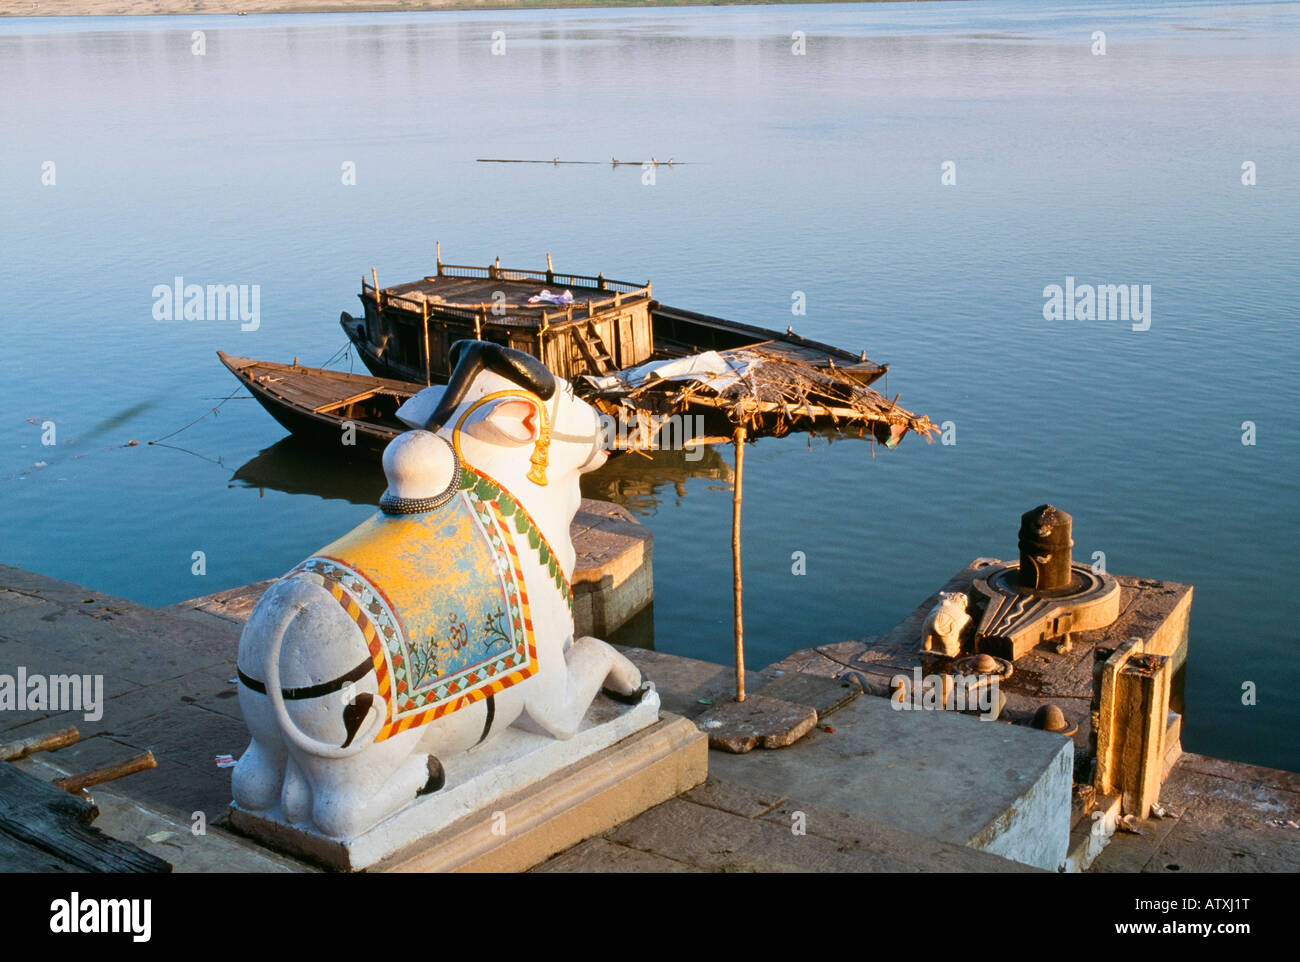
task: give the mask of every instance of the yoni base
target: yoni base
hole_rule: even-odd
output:
[[[444,761],[447,779],[444,789],[413,802],[360,836],[346,840],[323,836],[309,826],[287,824],[279,812],[255,814],[230,806],[232,828],[276,849],[338,871],[520,871],[585,838],[604,831],[703,781],[707,773],[707,739],[690,722],[667,713],[659,721],[659,697],[653,690],[632,708],[598,696],[578,733],[567,742],[513,727],[478,749]]]

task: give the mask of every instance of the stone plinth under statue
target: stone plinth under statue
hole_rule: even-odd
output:
[[[592,704],[578,733],[567,741],[513,727],[488,743],[444,762],[446,783],[439,791],[415,800],[361,835],[345,839],[327,837],[309,824],[289,824],[281,810],[251,814],[232,804],[229,822],[234,829],[269,846],[338,871],[522,871],[584,838],[605,830],[702,782],[707,774],[707,739],[693,724],[669,713],[660,718],[658,694],[652,690],[634,707],[601,696]]]

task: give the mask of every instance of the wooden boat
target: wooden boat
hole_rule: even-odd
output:
[[[321,448],[360,458],[378,458],[389,441],[407,429],[395,416],[396,409],[421,388],[408,382],[290,364],[275,363],[234,356],[218,351],[220,360],[276,420],[288,430]]]
[[[546,271],[508,270],[496,263],[485,267],[443,264],[439,251],[435,276],[382,289],[373,270],[369,284],[364,277],[359,297],[365,313],[358,319],[344,311],[339,322],[367,368],[377,376],[423,384],[445,383],[450,374],[446,358],[451,344],[463,338],[483,339],[519,349],[539,358],[556,374],[572,382],[581,375],[603,376],[650,361],[744,347],[757,347],[838,374],[867,386],[883,376],[889,368],[859,355],[806,338],[668,306],[653,300],[651,285],[555,272],[548,254]],[[550,303],[535,300],[544,290],[558,296],[572,295],[572,303]]]

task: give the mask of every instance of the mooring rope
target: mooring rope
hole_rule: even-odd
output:
[[[221,399],[219,403],[194,420],[170,433],[148,442],[149,445],[156,445],[188,429],[203,420],[210,415],[216,414],[225,403],[240,396],[244,389],[242,385],[234,393]],[[319,366],[324,367],[346,355],[350,357],[351,342],[349,341]]]

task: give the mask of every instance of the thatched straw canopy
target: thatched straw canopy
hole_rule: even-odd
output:
[[[816,367],[784,354],[748,347],[647,364],[600,378],[586,376],[577,387],[587,400],[621,422],[624,448],[634,450],[669,442],[660,433],[677,430],[704,443],[730,442],[742,426],[750,438],[765,436],[782,437],[797,429],[812,432],[831,430],[852,436],[870,437],[893,448],[908,430],[927,438],[937,430],[927,417],[911,413],[885,397],[830,367]],[[700,419],[683,428],[682,417]]]

